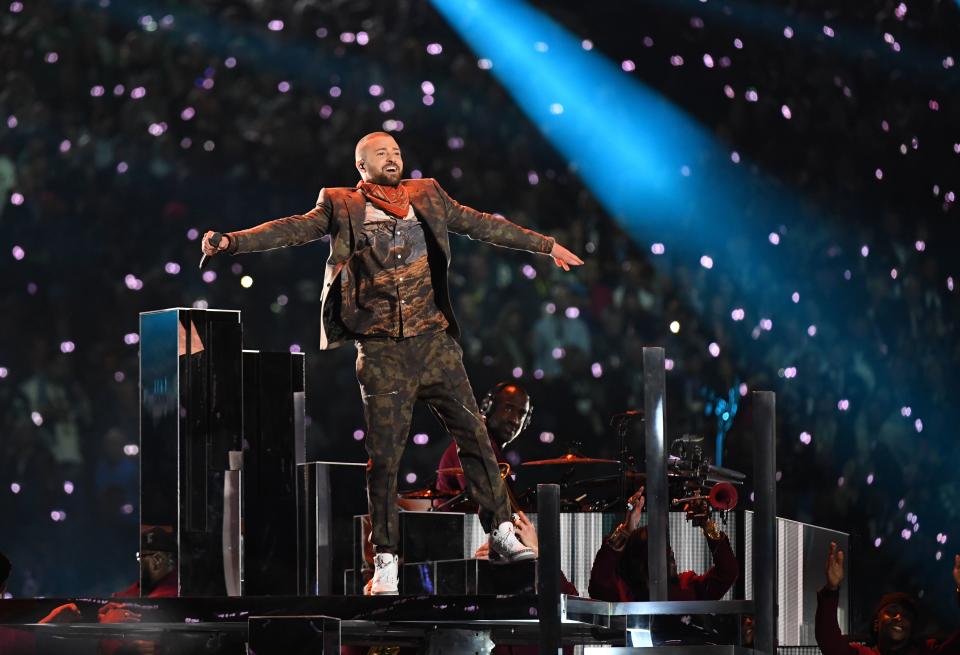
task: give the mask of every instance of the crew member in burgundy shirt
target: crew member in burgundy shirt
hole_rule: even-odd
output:
[[[645,500],[642,487],[629,501],[633,506],[626,518],[605,540],[594,560],[588,589],[591,598],[615,602],[645,601],[649,599],[647,563],[647,530],[639,524]],[[738,564],[728,538],[711,519],[701,527],[714,560],[714,565],[702,576],[690,570],[679,574],[672,549],[668,545],[668,600],[719,600],[737,580]]]
[[[877,604],[871,628],[876,643],[872,645],[850,643],[841,633],[837,618],[839,598],[839,589],[844,577],[844,552],[831,543],[826,562],[826,584],[818,593],[818,601],[815,619],[815,638],[823,655],[957,655],[960,651],[960,629],[954,632],[942,641],[920,638],[915,634],[919,616],[917,605],[914,599],[906,593],[897,592],[884,595]],[[960,555],[955,555],[953,574],[957,599],[960,603]]]
[[[367,487],[375,568],[371,594],[397,594],[398,586],[399,515],[396,503],[397,473],[408,436],[414,401],[427,402],[457,443],[470,497],[480,506],[480,521],[489,534],[489,546],[505,562],[532,558],[534,553],[516,539],[506,492],[462,359],[463,352],[456,340],[460,333],[450,302],[447,275],[450,256],[449,231],[500,246],[548,255],[565,271],[584,262],[552,238],[521,227],[500,216],[474,210],[453,200],[433,178],[402,180],[403,162],[399,145],[389,133],[375,132],[362,137],[355,148],[355,165],[362,179],[354,188],[323,188],[312,210],[221,236],[218,243],[211,243],[214,232],[205,233],[201,247],[208,256],[219,252],[246,253],[300,245],[329,236],[330,252],[326,264],[321,301],[320,347],[325,350],[352,338],[358,350],[356,369],[366,421]]]

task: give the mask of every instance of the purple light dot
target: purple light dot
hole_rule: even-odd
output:
[[[356,41],[356,37],[355,33],[351,32],[342,32],[339,38],[342,43],[352,43]]]
[[[537,185],[539,182],[539,177],[537,171],[528,171],[528,183],[531,185]]]
[[[812,325],[808,326],[807,331],[808,336],[813,337],[817,334],[817,329],[816,325]]]
[[[591,373],[594,378],[600,378],[603,374],[603,370],[602,366],[599,362],[595,362],[591,364]]]
[[[707,255],[703,255],[700,259],[701,266],[707,269],[712,269],[714,264],[713,259]]]
[[[917,240],[915,243],[915,248],[918,252],[922,252],[925,251],[926,243],[922,240]]]
[[[709,54],[704,54],[702,59],[705,67],[710,68],[714,68],[714,61],[713,57]]]
[[[946,283],[948,291],[954,291],[954,279],[952,276],[948,276]]]
[[[414,179],[421,179],[422,177],[422,173],[421,171],[417,169],[413,169],[411,172],[411,178]]]
[[[11,129],[12,129],[16,128],[18,124],[18,120],[16,116],[12,115],[8,117],[7,122],[7,126]]]
[[[435,100],[433,96],[431,95],[427,95],[423,96],[422,101],[425,106],[429,106],[433,105]]]
[[[188,149],[192,146],[192,141],[189,137],[185,137],[180,141],[180,145],[182,149]]]
[[[426,46],[426,52],[431,55],[438,55],[442,53],[443,49],[441,44],[437,43],[431,43]]]
[[[744,45],[742,40],[739,38],[735,38],[733,44],[734,42],[734,47],[737,49],[743,49]]]
[[[730,157],[732,162],[735,163],[739,163],[741,159],[740,154],[736,151],[732,151]]]
[[[60,343],[60,349],[62,353],[71,353],[75,351],[76,347],[75,343],[72,341],[67,340]]]
[[[104,95],[105,91],[104,87],[101,85],[96,85],[91,88],[90,93],[91,97],[100,97]]]
[[[758,93],[756,89],[750,88],[745,93],[745,99],[749,102],[754,103],[758,101],[759,97]]]
[[[70,141],[66,139],[60,142],[59,148],[60,153],[67,153],[71,149],[72,145]]]
[[[333,108],[329,105],[323,105],[320,110],[319,113],[322,119],[327,119],[331,116],[333,112]]]
[[[206,90],[210,90],[215,86],[215,82],[213,78],[205,78],[201,83],[201,87]]]
[[[125,86],[122,84],[116,84],[113,90],[114,95],[117,96],[123,95],[125,91]]]
[[[57,52],[49,52],[45,55],[44,59],[46,63],[51,64],[55,63],[59,60],[59,56]]]
[[[624,72],[632,72],[636,69],[636,65],[634,61],[630,59],[622,60],[621,67]]]
[[[655,255],[662,255],[665,251],[665,247],[663,243],[658,243],[651,244],[651,253]]]
[[[180,116],[182,120],[187,121],[191,120],[196,114],[196,110],[192,107],[188,106],[181,111]]]
[[[898,507],[899,509],[903,509],[905,505],[905,501],[904,499],[900,499],[898,502]]]
[[[771,331],[773,323],[771,319],[767,318],[762,318],[760,321],[759,326],[762,330],[767,331]]]
[[[711,342],[708,347],[708,351],[711,356],[715,358],[719,356],[720,352],[720,346],[715,342]]]
[[[341,88],[337,86],[334,86],[329,89],[329,95],[332,97],[336,98],[341,96],[342,92]]]
[[[908,540],[911,538],[912,534],[911,530],[906,528],[904,528],[901,532],[901,536],[903,540]]]
[[[9,368],[0,366],[0,379],[6,378],[7,377],[9,373]]]
[[[432,95],[435,93],[435,89],[434,84],[430,81],[426,80],[422,82],[420,87],[423,94],[428,95]]]
[[[364,430],[360,429],[356,429],[353,433],[353,437],[355,441],[360,441],[364,439],[365,434]]]
[[[878,538],[875,538],[874,543],[875,548],[879,548],[880,547],[882,543],[882,539],[880,537],[876,537]]]
[[[903,417],[910,417],[912,413],[912,408],[908,406],[902,406],[900,412]]]
[[[210,270],[203,272],[202,277],[203,281],[207,283],[212,283],[217,279],[217,275],[215,271]]]
[[[131,90],[130,97],[135,100],[141,99],[146,96],[147,92],[145,87],[139,86]]]
[[[914,422],[914,425],[915,429],[918,433],[923,431],[923,423],[921,419],[917,418]]]
[[[554,433],[547,431],[543,431],[539,436],[539,440],[543,443],[552,443],[555,439]]]
[[[837,404],[838,410],[842,411],[846,411],[850,408],[850,403],[848,399],[840,399]]]
[[[292,344],[289,348],[289,352],[294,353],[300,353],[301,351],[301,346],[298,344]]]
[[[395,104],[393,100],[389,99],[386,99],[379,103],[379,107],[380,111],[385,113],[391,111],[395,108]]]
[[[73,482],[68,480],[63,483],[63,488],[65,493],[69,495],[73,493],[74,489],[74,485]]]
[[[277,19],[273,19],[268,22],[267,26],[269,30],[275,32],[283,30],[284,24],[283,20]]]
[[[799,292],[793,292],[792,296],[791,294],[791,299],[793,303],[797,304],[800,300],[800,296]]]
[[[823,34],[832,39],[835,35],[835,31],[830,26],[824,25],[823,28]]]
[[[44,419],[41,413],[37,411],[31,411],[31,421],[38,427],[42,425],[44,421]]]
[[[11,13],[18,13],[22,12],[23,8],[23,2],[15,1],[11,3],[9,8]]]
[[[122,162],[119,162],[116,168],[118,174],[123,174],[127,172],[129,168],[128,164],[126,162],[120,161]]]
[[[928,106],[931,111],[939,111],[940,106],[938,101],[934,99],[932,99],[928,102]]]
[[[290,83],[287,81],[280,81],[277,86],[279,93],[286,93],[290,91],[291,87]]]
[[[786,26],[785,28],[784,26],[783,34],[785,38],[790,39],[794,36],[794,31],[791,26]]]
[[[672,66],[677,67],[682,66],[684,63],[683,57],[680,55],[672,55],[670,58],[670,62]]]
[[[895,280],[898,276],[898,272],[896,268],[892,268],[890,272],[890,277]]]
[[[533,266],[529,265],[530,264],[525,264],[522,268],[522,274],[528,279],[535,279],[537,274]]]
[[[560,347],[554,347],[551,352],[553,359],[561,359],[564,357],[565,353],[564,349]]]
[[[588,39],[585,39],[581,41],[581,46],[584,50],[589,51],[593,49],[594,45],[592,41]]]
[[[25,199],[24,195],[18,192],[11,193],[11,198],[10,200],[12,205],[19,206],[24,203]]]
[[[643,41],[642,41],[644,46],[648,48],[653,47],[654,43],[654,41],[652,37],[648,36],[644,36]]]
[[[812,435],[808,432],[804,431],[800,433],[799,439],[803,444],[808,445],[812,442]]]
[[[870,250],[868,245],[863,245],[861,248],[860,252],[863,258],[864,257],[868,257]]]
[[[673,359],[667,358],[666,358],[664,362],[665,370],[667,371],[671,371],[675,368],[675,363]]]
[[[574,306],[566,308],[565,312],[565,316],[569,319],[574,319],[579,318],[580,312],[579,308]]]
[[[199,231],[195,228],[190,228],[187,232],[187,238],[191,241],[195,241],[199,236]]]
[[[25,258],[25,252],[23,248],[19,245],[15,245],[12,250],[12,255],[17,262]]]
[[[128,515],[132,514],[134,510],[134,506],[131,503],[127,503],[121,506],[121,512],[126,515]]]
[[[840,476],[837,481],[837,486],[839,487],[843,487],[845,483],[845,478],[842,476]]]
[[[554,314],[556,311],[556,305],[551,302],[547,302],[544,308],[546,313],[549,314]]]
[[[171,275],[175,275],[179,273],[181,269],[180,265],[175,262],[167,262],[164,268],[166,273]]]
[[[492,59],[484,58],[480,58],[477,63],[478,68],[482,70],[488,70],[492,69],[493,65]]]
[[[418,445],[426,445],[429,441],[429,436],[424,433],[418,433],[413,436],[413,442]]]
[[[138,333],[129,333],[124,336],[124,343],[128,345],[134,345],[139,343],[140,339]]]
[[[771,232],[768,236],[769,242],[774,245],[778,245],[780,242],[780,235],[775,232]]]
[[[788,379],[794,379],[797,375],[797,371],[796,367],[791,366],[784,369],[784,377]]]
[[[356,34],[356,41],[358,45],[363,46],[367,45],[370,41],[370,37],[367,32],[361,31]]]
[[[20,484],[16,482],[12,482],[10,485],[10,489],[13,494],[19,494],[22,488]]]
[[[731,313],[731,319],[734,321],[740,321],[744,319],[745,315],[745,310],[742,308],[735,308]]]
[[[788,120],[792,118],[792,114],[791,110],[788,105],[784,104],[781,108],[781,113],[784,118]]]
[[[124,381],[125,377],[125,375],[123,371],[115,371],[114,376],[113,376],[115,381],[119,383]]]
[[[232,69],[236,67],[237,63],[237,58],[230,56],[225,59],[224,64],[228,69]]]
[[[873,473],[869,473],[866,479],[867,486],[868,485],[872,485],[875,479],[875,477]]]
[[[521,378],[523,374],[523,370],[522,368],[518,366],[519,367],[514,367],[511,372],[513,377],[516,378]]]
[[[723,90],[724,94],[727,98],[732,99],[735,97],[735,92],[731,85],[724,85]]]

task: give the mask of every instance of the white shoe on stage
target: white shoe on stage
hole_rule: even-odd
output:
[[[397,554],[388,553],[377,553],[374,558],[375,571],[370,586],[370,595],[398,595],[398,571],[399,567]]]
[[[516,536],[514,526],[511,522],[504,522],[489,533],[489,557],[492,562],[506,563],[536,559],[536,553],[529,547],[522,544]]]

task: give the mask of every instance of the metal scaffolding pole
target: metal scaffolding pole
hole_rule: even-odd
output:
[[[646,471],[646,504],[648,519],[648,561],[650,601],[668,601],[668,571],[667,562],[669,494],[667,484],[667,456],[665,430],[665,369],[664,348],[646,346],[643,350],[643,364]]]
[[[755,513],[753,525],[753,593],[755,608],[754,649],[764,653],[774,653],[776,644],[777,609],[776,512],[776,455],[775,432],[776,424],[775,393],[766,391],[757,391],[752,394],[754,406],[754,500]]]
[[[537,582],[539,633],[539,653],[544,654],[555,654],[562,653],[561,624],[561,608],[560,496],[560,489],[558,484],[537,484],[537,536],[539,544],[539,556],[537,562]]]

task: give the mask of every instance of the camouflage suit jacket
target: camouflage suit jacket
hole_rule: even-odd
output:
[[[325,269],[321,305],[320,350],[332,348],[353,337],[341,320],[342,310],[356,311],[356,277],[349,265],[362,232],[365,215],[365,197],[353,186],[321,189],[315,207],[304,214],[273,220],[249,229],[228,233],[231,253],[253,252],[303,244],[329,236],[330,250]],[[415,212],[424,223],[432,282],[438,307],[448,320],[447,332],[457,339],[460,333],[451,305],[447,275],[450,259],[449,231],[499,246],[548,254],[554,245],[553,239],[519,226],[502,217],[478,211],[454,201],[433,178],[403,180]]]

